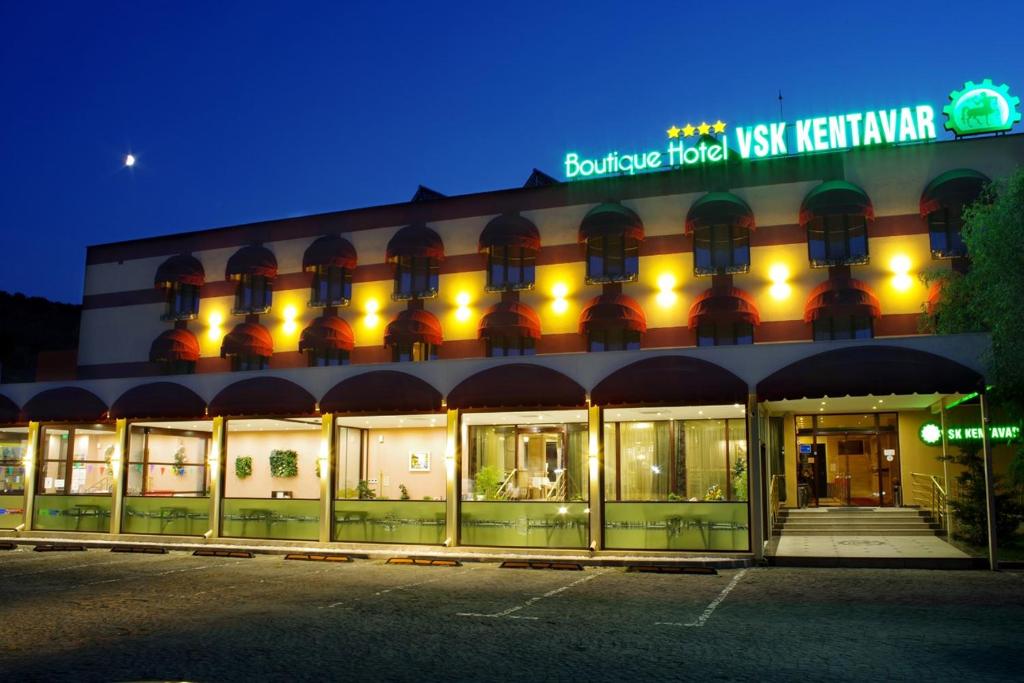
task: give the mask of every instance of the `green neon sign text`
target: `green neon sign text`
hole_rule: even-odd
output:
[[[968,441],[980,441],[983,435],[981,427],[973,427],[955,426],[946,428],[946,441],[953,443]],[[1016,425],[994,425],[989,427],[989,437],[995,441],[1011,441],[1020,437],[1020,427]],[[919,430],[919,436],[922,442],[928,445],[941,445],[943,433],[939,424],[932,422],[925,422]]]

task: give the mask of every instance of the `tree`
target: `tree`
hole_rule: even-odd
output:
[[[950,497],[949,504],[956,520],[953,537],[975,546],[987,545],[987,507],[983,461],[980,442],[967,442],[959,447],[958,453],[947,456],[947,460],[964,468],[956,478],[958,494]],[[1000,488],[1000,477],[992,476],[995,500],[995,517],[996,537],[1002,542],[1010,540],[1024,518],[1024,510],[1013,493]]]
[[[924,326],[940,334],[985,331],[991,336],[991,348],[985,360],[989,377],[996,378],[991,396],[994,404],[1020,425],[1024,419],[1024,326],[1024,168],[1018,168],[1012,175],[990,185],[979,200],[964,209],[962,234],[969,256],[969,266],[963,273],[940,267],[926,272],[922,276],[926,283],[940,287],[940,296],[934,307],[925,313]],[[1015,486],[1024,486],[1024,449],[1019,448],[1010,469],[1011,480]]]

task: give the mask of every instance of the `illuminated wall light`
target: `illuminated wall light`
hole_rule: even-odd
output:
[[[673,275],[666,273],[658,276],[657,284],[659,292],[656,298],[659,305],[666,308],[670,307],[675,304],[677,297],[675,290],[676,280]]]
[[[892,281],[893,287],[899,291],[905,291],[909,289],[913,286],[913,278],[910,276],[911,262],[908,256],[902,255],[897,255],[892,258],[890,262],[890,268],[894,274]]]
[[[458,294],[456,298],[457,307],[455,314],[457,320],[461,322],[467,321],[471,316],[471,310],[469,309],[470,297],[468,293],[464,292]]]
[[[792,292],[792,288],[787,282],[790,274],[788,268],[783,264],[774,264],[769,271],[769,277],[773,283],[769,290],[772,297],[778,300],[782,300],[788,298]]]
[[[378,325],[380,318],[378,314],[380,309],[380,303],[374,299],[369,299],[366,303],[364,309],[366,313],[364,319],[364,324],[368,327],[372,328]]]
[[[223,335],[221,327],[224,321],[222,314],[216,312],[209,315],[209,325],[207,333],[209,339],[213,341],[219,340]]]
[[[297,327],[296,319],[298,315],[296,307],[292,305],[289,305],[284,309],[283,314],[285,321],[283,329],[286,334],[292,334],[296,331]]]
[[[555,313],[560,314],[565,313],[568,308],[568,302],[566,298],[568,294],[568,287],[562,283],[558,283],[553,287],[552,292],[554,299],[552,306]]]

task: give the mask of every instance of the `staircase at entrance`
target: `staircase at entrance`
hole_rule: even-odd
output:
[[[805,509],[779,509],[773,533],[784,536],[940,536],[940,526],[926,511],[915,508],[865,508],[830,507]]]

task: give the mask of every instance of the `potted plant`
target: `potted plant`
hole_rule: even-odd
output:
[[[359,500],[372,500],[377,496],[370,486],[368,480],[360,480],[357,485],[357,495]]]
[[[174,455],[174,463],[172,470],[176,476],[184,476],[185,472],[185,466],[186,457],[184,445],[181,445],[176,451]]]
[[[494,500],[497,496],[498,490],[502,481],[502,472],[496,468],[491,466],[485,466],[478,471],[475,477],[475,493],[478,500]]]
[[[407,487],[403,484],[399,484],[400,494],[400,500],[410,500],[410,496]]]

